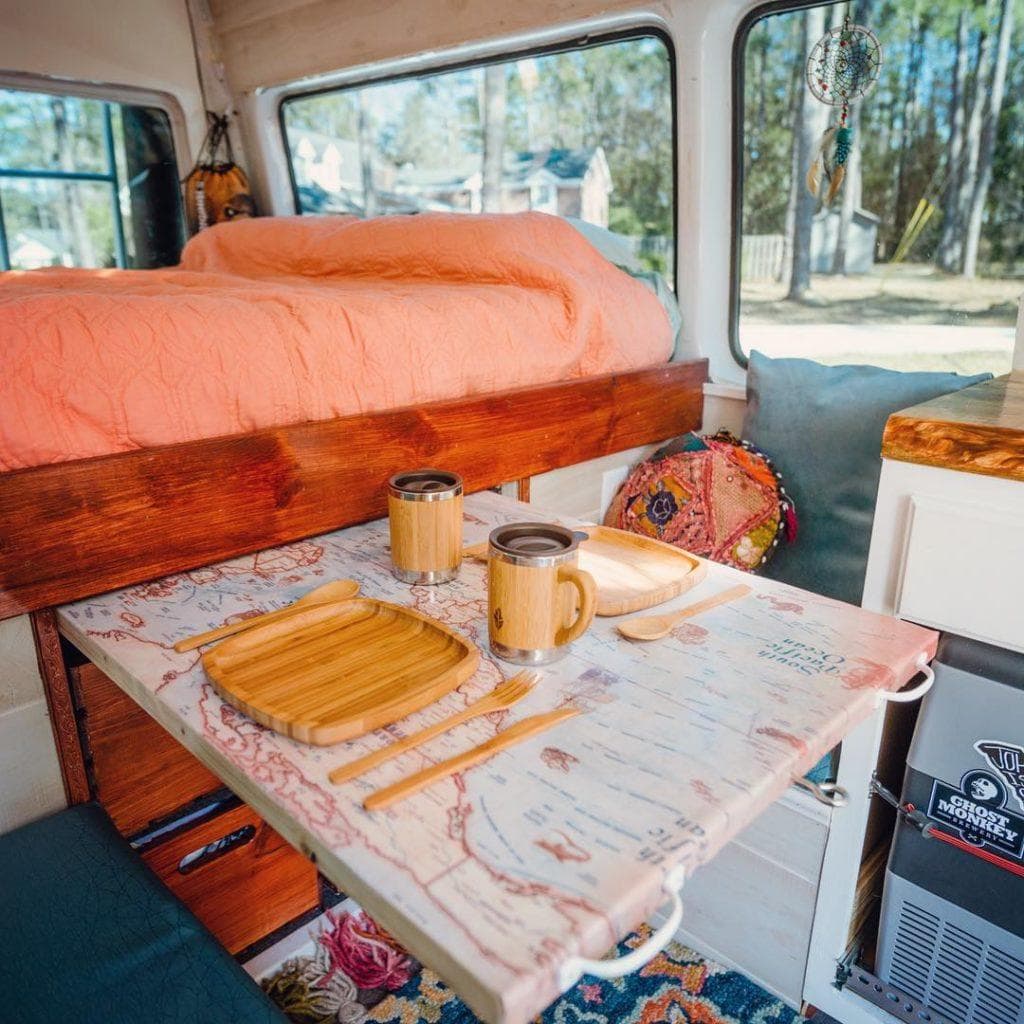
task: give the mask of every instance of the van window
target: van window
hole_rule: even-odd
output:
[[[177,263],[184,240],[180,193],[169,116],[162,110],[70,96],[0,89],[0,269],[32,269],[49,266],[149,268]]]
[[[1024,21],[1014,0],[939,5],[859,1],[752,15],[737,40],[737,220],[734,226],[734,351],[740,359],[753,348],[773,356],[805,356],[827,363],[864,362],[893,368],[1007,372],[1010,368],[1017,303],[1024,289]],[[830,205],[811,195],[804,180],[826,128],[837,123],[837,111],[812,97],[806,78],[810,51],[827,30],[842,28],[845,15],[874,32],[883,51],[875,90],[849,109],[852,144],[841,189]]]
[[[668,45],[660,36],[640,35],[576,48],[289,98],[281,109],[299,212],[369,215],[429,211],[464,212],[537,210],[585,221],[624,236],[634,258],[672,280],[674,269],[674,192],[672,67]]]

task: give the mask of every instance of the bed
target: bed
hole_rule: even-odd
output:
[[[374,518],[384,513],[384,483],[397,466],[440,464],[459,468],[469,493],[517,479],[525,495],[530,476],[664,439],[699,426],[707,361],[668,362],[674,329],[654,294],[607,261],[577,231],[555,218],[532,214],[512,217],[418,216],[367,221],[303,218],[241,222],[210,229],[187,246],[182,266],[166,271],[32,272],[0,276],[0,444],[5,472],[0,472],[0,618],[32,611]]]
[[[532,386],[648,367],[669,360],[673,330],[659,301],[647,288],[608,262],[579,232],[558,218],[540,214],[472,217],[429,214],[362,221],[351,217],[257,219],[214,226],[188,243],[179,267],[156,271],[58,270],[10,273],[0,281],[0,470],[17,469]]]

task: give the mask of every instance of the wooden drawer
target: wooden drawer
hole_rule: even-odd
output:
[[[319,887],[316,869],[244,803],[186,829],[141,852],[146,863],[232,953],[240,951],[290,921],[319,905]]]
[[[91,761],[96,799],[102,804],[122,834],[131,836],[145,828],[152,822],[166,817],[199,797],[221,788],[223,784],[94,664],[87,663],[70,671],[78,703],[84,713],[82,720]]]

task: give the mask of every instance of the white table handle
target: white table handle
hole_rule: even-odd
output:
[[[925,677],[922,682],[912,689],[894,692],[884,691],[879,692],[880,702],[899,703],[911,703],[921,698],[933,687],[935,680],[935,673],[928,663],[926,656],[922,653],[916,663],[919,670]]]
[[[673,938],[682,920],[683,906],[680,894],[686,875],[685,867],[680,865],[670,871],[665,878],[662,888],[671,901],[671,908],[667,918],[644,943],[621,957],[606,959],[591,959],[571,956],[559,969],[559,983],[563,992],[575,985],[585,974],[604,979],[616,978],[635,972],[644,966],[666,947]]]

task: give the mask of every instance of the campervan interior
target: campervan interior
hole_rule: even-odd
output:
[[[389,0],[0,0],[0,1022],[586,1024],[1024,1024],[1024,2],[1020,0]]]

